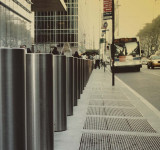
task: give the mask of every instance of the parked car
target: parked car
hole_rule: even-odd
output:
[[[142,65],[147,65],[148,59],[146,57],[142,57],[141,60]]]
[[[156,55],[151,55],[147,63],[147,68],[150,69],[150,68],[154,69],[154,67],[160,67],[160,56]]]

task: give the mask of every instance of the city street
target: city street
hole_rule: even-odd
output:
[[[130,72],[120,73],[116,73],[116,76],[130,87],[151,103],[151,104],[159,110],[160,110],[160,68],[151,69],[147,69],[147,66],[145,65],[143,65],[140,72]]]

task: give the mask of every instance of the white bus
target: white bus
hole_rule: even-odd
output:
[[[136,38],[122,38],[118,39],[115,39],[114,42],[115,57],[114,58],[114,68],[115,72],[120,71],[118,70],[131,71],[140,71],[141,66],[142,68],[141,59],[141,53],[139,45],[139,43]],[[110,62],[111,69],[113,72],[113,69],[112,62]],[[112,61],[111,54],[111,47],[110,50],[110,60]]]

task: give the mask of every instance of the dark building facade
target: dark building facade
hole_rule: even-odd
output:
[[[35,12],[35,47],[40,50],[43,51],[47,52],[50,51],[50,47],[51,47],[55,45],[61,48],[65,42],[68,42],[72,48],[72,49],[77,48],[78,48],[78,0],[67,0],[63,1],[65,2],[67,7],[67,11],[57,11]]]

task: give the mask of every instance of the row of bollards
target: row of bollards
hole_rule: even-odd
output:
[[[54,150],[54,131],[62,131],[67,130],[67,116],[73,115],[73,107],[78,105],[78,100],[84,89],[87,83],[93,67],[93,62],[90,60],[85,60],[80,58],[68,57],[64,56],[41,53],[33,54],[25,54],[25,51],[22,49],[11,49],[1,48],[0,51],[0,150]]]

